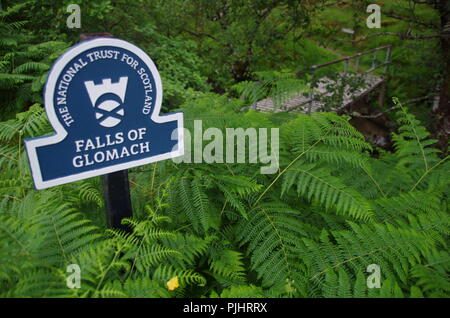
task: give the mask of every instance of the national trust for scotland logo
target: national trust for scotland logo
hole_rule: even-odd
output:
[[[103,79],[102,84],[95,85],[93,81],[88,81],[84,83],[88,93],[92,105],[95,109],[95,118],[98,120],[100,125],[104,127],[113,127],[120,123],[122,118],[124,115],[124,104],[128,78],[129,77],[121,77],[117,83],[112,83],[111,79]]]

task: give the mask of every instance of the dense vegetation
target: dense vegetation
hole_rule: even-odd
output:
[[[0,297],[429,297],[446,297],[450,296],[449,213],[449,163],[443,136],[438,124],[442,119],[431,111],[432,97],[421,99],[419,104],[401,102],[429,95],[446,76],[445,61],[439,51],[440,39],[431,37],[427,42],[411,42],[394,36],[376,37],[351,43],[332,41],[346,21],[353,21],[357,36],[369,32],[363,28],[367,14],[357,5],[331,5],[332,1],[184,1],[78,1],[82,10],[82,29],[66,28],[66,8],[72,1],[28,1],[4,1],[0,22]],[[43,107],[41,93],[49,69],[56,58],[78,40],[80,33],[105,31],[139,45],[152,57],[161,73],[164,87],[163,111],[184,110],[186,128],[192,129],[194,119],[203,119],[203,127],[280,128],[279,172],[272,175],[260,174],[261,164],[237,164],[177,163],[169,160],[129,170],[134,217],[123,221],[133,230],[129,233],[106,228],[101,183],[98,177],[39,191],[34,190],[22,139],[52,133]],[[386,120],[390,120],[392,148],[381,149],[370,143],[349,121],[351,115],[323,111],[309,115],[297,113],[262,113],[249,110],[255,85],[265,84],[258,94],[279,96],[306,87],[307,79],[294,77],[294,71],[336,58],[337,54],[348,55],[383,44],[395,44],[385,109],[370,108],[376,112],[388,110]],[[81,288],[66,288],[68,264],[78,264],[81,269]],[[381,288],[367,288],[367,269],[371,263],[381,267]],[[440,11],[430,6],[418,5],[417,17],[433,24]],[[410,27],[409,22],[386,20],[389,32],[401,32]],[[409,8],[410,1],[384,1],[386,10]],[[416,30],[432,35],[431,26],[423,25]],[[431,61],[432,67],[417,61]]]

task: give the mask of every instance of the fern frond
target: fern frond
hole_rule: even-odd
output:
[[[63,261],[67,262],[71,256],[79,252],[97,240],[101,237],[97,227],[91,225],[89,220],[83,219],[79,213],[76,213],[75,209],[70,207],[69,204],[62,204],[57,197],[49,200],[40,206],[39,213],[35,215],[34,220],[39,226],[36,234],[45,238],[45,242],[42,246],[43,250],[39,256],[49,264],[54,264],[57,266]]]
[[[313,200],[319,202],[327,209],[335,208],[336,212],[344,215],[348,215],[357,219],[370,220],[373,215],[372,209],[368,201],[357,192],[340,182],[338,178],[332,176],[331,171],[323,167],[317,167],[313,164],[305,164],[302,162],[297,162],[287,170],[284,176],[282,186],[282,195],[290,190],[295,184],[298,195],[304,196],[309,200]]]
[[[171,297],[171,296],[168,290],[162,286],[163,284],[155,281],[147,277],[142,277],[134,279],[128,279],[122,284],[119,280],[109,281],[103,290],[101,291],[108,290],[114,291],[114,293],[109,293],[108,297],[114,297],[145,298],[167,298]],[[103,297],[106,295],[102,295]]]
[[[48,64],[40,62],[35,62],[31,61],[20,65],[13,70],[12,73],[15,74],[24,74],[32,72],[42,72],[46,71],[51,67]]]
[[[243,221],[238,225],[237,238],[241,245],[248,244],[247,249],[251,256],[251,265],[263,282],[263,286],[272,286],[278,282],[288,279],[300,284],[302,280],[300,276],[299,264],[297,259],[296,246],[299,237],[301,237],[303,228],[297,217],[298,212],[293,210],[282,204],[273,204],[263,203],[249,211],[249,217],[248,221]]]
[[[245,283],[245,268],[242,260],[244,256],[239,252],[228,249],[224,249],[222,250],[214,250],[210,253],[211,257],[209,259],[209,265],[211,272],[219,276],[226,278],[236,282]]]
[[[232,286],[229,288],[223,290],[219,295],[215,292],[211,293],[211,298],[264,298],[264,293],[261,287],[259,287],[252,285],[241,285],[239,286]]]
[[[178,277],[180,283],[180,287],[184,287],[184,286],[193,284],[203,286],[206,284],[206,279],[201,275],[189,269],[176,269],[171,266],[160,265],[153,274],[153,280],[156,280],[165,283],[174,277]]]
[[[419,291],[424,293],[430,297],[449,297],[450,293],[450,257],[448,253],[443,251],[435,251],[429,255],[425,264],[416,264],[412,269],[412,276],[417,279],[417,285],[420,286]]]
[[[396,228],[388,224],[384,225],[379,224],[361,225],[349,222],[351,230],[339,231],[329,233],[323,232],[319,243],[308,239],[303,239],[304,245],[301,249],[307,258],[306,262],[312,271],[311,281],[321,282],[321,277],[329,271],[337,271],[341,267],[347,272],[352,271],[354,276],[360,271],[365,271],[368,264],[378,264],[387,278],[405,283],[408,279],[410,266],[419,262],[434,248],[434,241],[417,231]]]
[[[433,145],[438,140],[429,139],[430,134],[413,115],[408,112],[407,108],[403,106],[397,98],[393,98],[394,103],[401,109],[397,112],[398,120],[401,125],[399,128],[399,134],[393,134],[394,145],[396,149],[396,155],[400,158],[399,165],[412,165],[418,168],[420,167],[427,172],[430,167],[430,162],[437,160],[434,155],[440,151],[436,149],[427,146]]]

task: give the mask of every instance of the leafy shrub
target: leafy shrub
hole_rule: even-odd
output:
[[[37,297],[177,297],[185,296],[246,297],[430,297],[449,295],[448,216],[448,157],[440,160],[427,131],[397,100],[400,109],[397,115],[400,128],[394,138],[395,152],[383,152],[379,158],[370,157],[371,147],[345,118],[332,113],[316,113],[311,116],[299,115],[281,125],[281,146],[280,171],[274,175],[260,175],[258,165],[198,164],[177,164],[167,161],[132,170],[130,175],[136,218],[124,221],[133,229],[130,234],[104,228],[104,220],[89,220],[103,213],[98,177],[37,192],[32,187],[21,140],[22,136],[36,136],[49,131],[44,112],[37,106],[9,121],[0,123],[1,156],[0,211],[0,294],[4,297],[32,296]],[[241,115],[226,111],[227,101],[207,94],[205,104],[216,104],[226,127],[247,122]],[[367,289],[365,268],[370,264],[381,265],[382,280],[380,289]],[[66,267],[69,263],[81,266],[81,289],[66,288]],[[262,127],[270,121],[271,114],[256,114]],[[206,125],[219,122],[206,120],[213,112],[204,115]],[[195,115],[197,107],[189,102],[189,108]]]

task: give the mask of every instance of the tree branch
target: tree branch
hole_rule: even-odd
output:
[[[409,32],[404,33],[386,32],[376,32],[378,33],[373,33],[359,39],[352,40],[342,39],[336,39],[336,41],[345,42],[353,42],[351,43],[360,42],[366,40],[366,39],[378,36],[394,36],[399,37],[400,40],[421,40],[425,39],[442,38],[450,37],[450,33],[429,34],[430,35],[424,34],[414,35]]]
[[[390,11],[383,10],[382,13],[387,16],[393,18],[404,21],[409,22],[411,22],[422,26],[429,27],[427,28],[439,29],[439,26],[434,24],[429,24],[425,22],[410,18],[399,15],[394,12]]]
[[[432,5],[436,5],[436,1],[432,0],[410,0],[416,4],[423,4]]]
[[[204,32],[198,33],[185,29],[182,29],[182,31],[187,33],[196,37],[205,37],[205,36],[210,38],[214,40],[217,40],[214,36],[207,33],[202,33]]]
[[[376,114],[370,115],[363,115],[356,112],[351,113],[352,117],[363,118],[370,118],[372,119],[377,118],[389,112],[397,109],[401,107],[396,105],[382,112]],[[427,95],[409,100],[406,102],[402,104],[405,105],[406,105],[418,102],[429,98],[434,94],[429,94]]]

